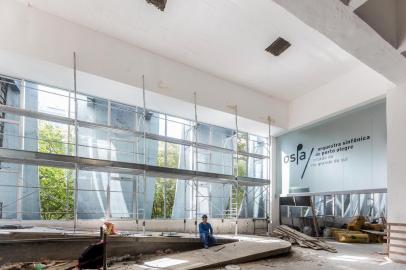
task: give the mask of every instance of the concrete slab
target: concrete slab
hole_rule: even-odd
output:
[[[144,262],[144,265],[133,265],[121,266],[113,269],[142,270],[162,269],[175,270],[192,270],[223,266],[229,264],[238,264],[258,260],[272,256],[288,253],[291,248],[291,244],[286,241],[274,238],[257,238],[259,237],[251,238],[246,237],[246,239],[239,242],[231,243],[217,246],[206,249],[200,249],[171,255],[151,261]]]
[[[73,234],[62,231],[60,233],[29,230],[31,231],[14,231],[9,235],[5,234],[0,237],[0,266],[7,263],[18,262],[27,262],[36,261],[44,259],[51,260],[76,260],[86,247],[99,241],[97,232],[90,233],[80,232],[82,233]],[[159,233],[153,232],[145,235],[132,233],[121,235],[110,236],[108,239],[108,248],[107,252],[109,257],[126,255],[152,254],[159,250],[170,249],[176,251],[186,251],[200,248],[201,244],[199,239],[196,235],[184,234],[177,234],[176,237],[172,236],[163,236]],[[238,241],[229,237],[219,238],[218,242],[222,244]]]

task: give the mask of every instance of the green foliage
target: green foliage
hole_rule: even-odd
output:
[[[238,159],[237,167],[233,169],[236,170],[237,170],[237,175],[240,176],[247,176],[247,158],[245,157],[239,156]]]
[[[152,218],[164,218],[166,215],[166,218],[170,218],[172,213],[171,213],[174,203],[176,187],[176,180],[174,179],[156,178],[155,183],[155,190],[153,207],[152,212]],[[160,142],[158,152],[157,162],[159,166],[169,167],[173,168],[177,168],[179,164],[179,146],[172,144],[168,143],[167,146],[166,165],[165,162],[165,142]],[[166,195],[166,212],[165,209],[165,193]]]
[[[41,166],[39,169],[40,193],[41,217],[45,220],[73,219],[73,177],[71,171],[69,170],[58,168]],[[66,148],[64,142],[64,135],[61,129],[45,122],[40,122],[39,133],[39,152],[58,154],[65,154]]]
[[[238,139],[237,146],[238,152],[247,152],[248,140],[248,135],[244,133],[239,133],[238,135]]]

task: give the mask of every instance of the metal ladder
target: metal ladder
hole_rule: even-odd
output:
[[[229,205],[228,209],[224,210],[225,211],[224,216],[228,218],[233,219],[237,218],[238,214],[239,214],[238,195],[238,188],[235,184],[231,184],[231,189],[229,201]]]

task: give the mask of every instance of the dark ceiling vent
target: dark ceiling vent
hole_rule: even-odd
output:
[[[341,0],[341,2],[342,2],[347,6],[348,6],[351,0]]]
[[[147,3],[151,4],[156,6],[159,10],[164,11],[166,4],[167,0],[146,0]]]
[[[400,53],[402,54],[400,55],[404,55],[402,56],[406,57],[406,51],[404,51]]]
[[[280,37],[274,41],[270,46],[265,49],[265,51],[266,51],[274,55],[274,56],[278,56],[291,46],[291,44],[283,38]]]

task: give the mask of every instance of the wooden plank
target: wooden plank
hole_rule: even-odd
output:
[[[278,235],[282,236],[282,238],[287,239],[292,243],[296,243],[300,245],[302,247],[306,247],[311,248],[317,250],[323,249],[328,251],[331,252],[337,252],[335,248],[321,241],[310,236],[304,234],[284,225],[282,225],[275,228],[274,233]]]
[[[290,252],[291,244],[286,241],[275,238],[264,238],[251,241],[244,241],[227,244],[221,246],[215,246],[208,249],[202,249],[180,253],[169,255],[155,260],[144,262],[144,265],[132,265],[114,269],[129,269],[136,270],[152,268],[152,269],[183,270],[194,270],[208,268],[219,267],[230,264],[236,264],[248,262],[282,254]]]

